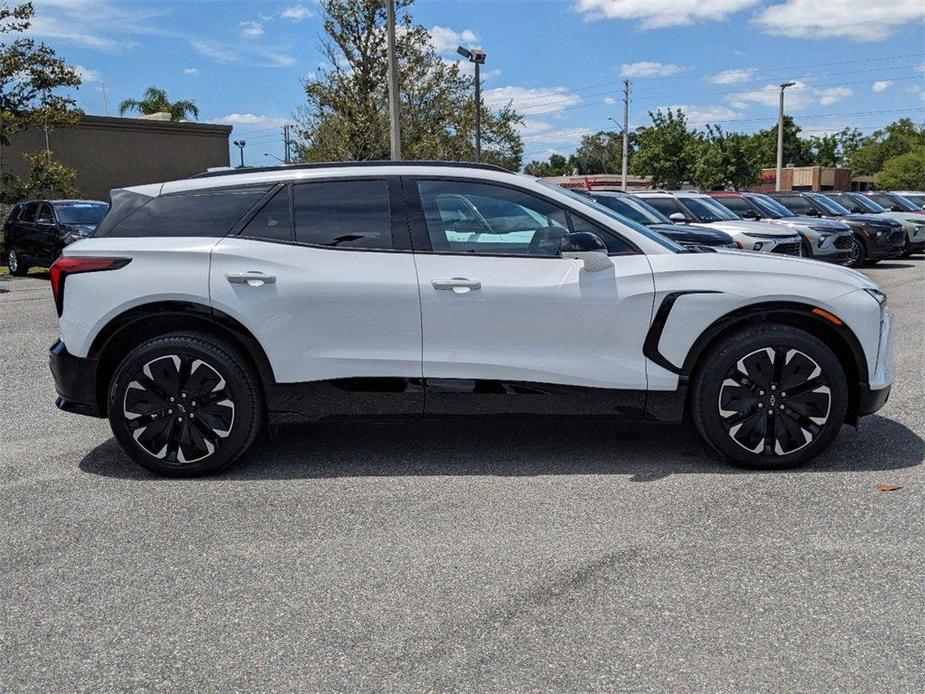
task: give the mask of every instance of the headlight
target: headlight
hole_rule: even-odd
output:
[[[865,288],[864,291],[866,292],[876,300],[881,307],[886,304],[887,300],[886,294],[882,292],[877,289],[869,288]]]
[[[828,236],[824,234],[820,235],[818,240],[820,245],[824,243],[827,240]]]

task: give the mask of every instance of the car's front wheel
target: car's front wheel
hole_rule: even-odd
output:
[[[11,275],[18,277],[22,277],[27,275],[30,267],[24,262],[22,257],[16,247],[11,247],[8,252],[7,257],[7,264]]]
[[[257,377],[250,365],[232,346],[208,336],[192,333],[173,333],[149,340],[131,351],[117,367],[109,388],[108,411],[112,431],[123,448],[136,462],[156,473],[171,476],[195,476],[216,472],[233,464],[251,445],[262,421],[263,405]]]
[[[848,392],[845,374],[836,356],[823,342],[805,331],[787,325],[765,324],[732,334],[707,354],[692,382],[691,416],[703,438],[722,455],[741,465],[765,469],[790,467],[808,462],[829,445],[841,427],[847,411]]]
[[[848,256],[844,263],[847,267],[856,267],[863,263],[867,257],[866,249],[862,241],[853,234],[850,238],[850,243],[848,246]]]

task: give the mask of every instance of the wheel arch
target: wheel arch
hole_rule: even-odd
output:
[[[127,353],[145,341],[166,333],[189,330],[216,336],[234,345],[256,371],[261,383],[263,398],[275,380],[270,362],[262,346],[249,330],[233,317],[203,304],[185,301],[160,301],[134,307],[112,318],[93,340],[88,356],[97,361],[96,378],[96,391],[100,412],[105,415],[107,411],[107,396],[110,380],[118,364]]]
[[[849,396],[848,409],[845,422],[857,426],[861,385],[868,383],[869,376],[867,363],[863,348],[851,329],[845,323],[836,324],[827,312],[816,313],[814,306],[797,302],[767,302],[747,306],[733,311],[719,318],[703,331],[690,348],[680,371],[680,377],[685,381],[698,370],[706,356],[723,338],[747,325],[757,323],[774,323],[792,326],[803,330],[824,342],[835,354],[845,372]]]

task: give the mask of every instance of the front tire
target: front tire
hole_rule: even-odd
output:
[[[844,261],[844,265],[851,268],[855,268],[859,266],[867,260],[867,255],[866,248],[863,242],[854,235],[851,235],[851,243],[848,248],[849,252],[848,258]]]
[[[231,466],[252,444],[263,418],[263,401],[257,376],[246,360],[231,346],[210,336],[193,333],[172,333],[147,341],[130,352],[117,367],[109,388],[108,411],[113,434],[130,457],[147,469],[164,476],[189,477],[213,473]]]
[[[18,277],[23,277],[27,275],[29,270],[29,266],[23,262],[23,259],[16,247],[11,247],[8,252],[7,259],[7,264],[11,275]]]
[[[822,452],[831,442],[841,427],[847,411],[848,391],[844,371],[835,355],[823,342],[805,331],[787,325],[767,324],[732,334],[708,353],[692,383],[691,402],[692,418],[702,436],[716,451],[737,464],[755,469],[780,469],[804,464]]]

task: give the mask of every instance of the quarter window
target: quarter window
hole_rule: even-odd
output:
[[[282,241],[292,241],[292,225],[290,211],[290,200],[289,187],[287,186],[276,193],[248,223],[240,234],[249,237]]]
[[[334,181],[300,184],[293,187],[295,238],[297,242],[315,245],[343,248],[392,249],[392,242],[388,182],[384,180],[356,180],[352,181]]]

